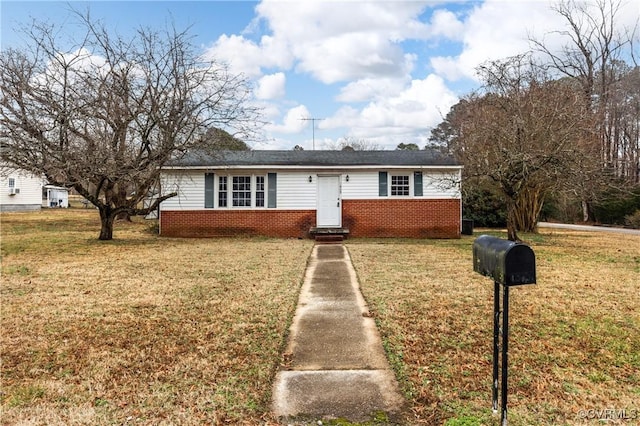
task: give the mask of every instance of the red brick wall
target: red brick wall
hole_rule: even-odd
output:
[[[348,228],[350,237],[395,237],[418,238],[459,238],[461,225],[460,218],[460,200],[385,199],[383,200],[343,200],[343,227]],[[176,237],[212,237],[223,236],[256,235],[285,238],[309,238],[309,228],[316,225],[316,210],[227,210],[209,209],[193,211],[161,211],[160,220],[160,231],[163,236]]]
[[[258,235],[285,238],[304,238],[309,236],[309,228],[315,225],[316,214],[315,210],[296,211],[274,210],[236,210],[208,209],[207,210],[185,211],[160,211],[160,229],[161,235],[171,237],[213,237],[247,235]]]
[[[417,238],[459,238],[461,226],[460,211],[461,201],[454,199],[428,200],[421,199],[380,199],[376,200],[343,200],[343,226],[349,228],[351,237],[394,237]]]

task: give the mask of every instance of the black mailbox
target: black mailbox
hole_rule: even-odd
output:
[[[473,244],[473,257],[474,271],[486,276],[491,277],[497,283],[508,286],[512,286],[536,283],[536,278],[535,255],[532,249],[527,245],[506,240],[486,235],[482,235],[475,240]]]

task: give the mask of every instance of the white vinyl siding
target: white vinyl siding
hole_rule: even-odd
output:
[[[37,210],[41,208],[43,195],[42,193],[43,183],[43,179],[32,175],[26,172],[15,170],[4,169],[2,174],[0,174],[0,210],[4,211]],[[13,180],[13,189],[20,192],[10,195],[9,178]]]
[[[178,195],[166,200],[161,203],[161,210],[199,210],[205,208],[205,171],[196,170],[194,171],[168,172],[162,174],[161,185],[163,195],[175,191]],[[225,208],[247,209],[253,207],[239,206],[233,206],[234,198],[234,178],[250,177],[251,196],[250,203],[255,197],[258,178],[262,178],[261,195],[264,204],[264,190],[266,186],[266,173],[240,172],[234,172],[211,170],[214,175],[214,209]],[[227,206],[220,206],[220,179],[226,179],[227,198]],[[255,208],[267,208],[259,205]]]
[[[460,180],[460,172],[456,171],[454,172],[430,171],[422,169],[423,183],[423,195],[420,197],[414,197],[414,170],[405,171],[393,170],[388,170],[389,189],[391,186],[391,177],[394,176],[404,175],[409,176],[409,197],[424,199],[439,199],[460,198],[460,192],[459,184]],[[379,170],[367,171],[344,172],[342,182],[342,198],[346,200],[378,199],[395,198],[390,195],[385,197],[379,197]],[[349,175],[349,182],[346,181],[346,175]]]
[[[316,196],[318,183],[316,172],[278,172],[277,177],[277,208],[287,210],[315,210],[317,206]],[[312,176],[312,182],[309,182],[309,176]]]
[[[203,171],[185,171],[177,173],[163,173],[161,181],[162,195],[175,191],[178,195],[161,202],[161,210],[199,210],[204,208],[205,188],[204,184],[205,174]]]
[[[342,199],[347,200],[377,199],[379,197],[378,190],[379,192],[378,171],[360,171],[344,173],[342,180]],[[349,182],[346,181],[347,174],[349,177]]]
[[[461,197],[460,185],[461,177],[461,171],[449,172],[423,172],[423,196],[419,198],[436,199],[456,199]]]
[[[318,175],[341,175],[341,199],[348,200],[406,198],[433,199],[460,199],[460,171],[416,169],[386,169],[389,181],[389,188],[391,188],[391,175],[409,175],[409,196],[379,196],[379,170],[349,170],[329,171],[317,170],[299,171],[279,170],[275,169],[263,171],[223,170],[203,170],[168,172],[162,174],[162,189],[164,194],[176,190],[179,195],[163,202],[161,210],[197,210],[204,209],[205,190],[204,185],[205,172],[215,173],[215,208],[219,208],[218,201],[219,176],[228,176],[229,205],[232,200],[232,176],[252,176],[252,190],[254,194],[257,189],[255,177],[264,176],[265,191],[267,191],[267,173],[277,173],[276,210],[317,210]],[[414,197],[414,171],[421,171],[423,179],[423,196]],[[239,208],[265,208],[257,205],[256,207],[235,207]],[[349,181],[345,180],[348,174]]]

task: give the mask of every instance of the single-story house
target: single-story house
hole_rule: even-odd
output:
[[[163,167],[161,175],[161,194],[175,192],[179,195],[161,202],[159,213],[160,235],[175,237],[201,237],[247,235],[306,238],[316,233],[331,233],[363,237],[459,238],[461,231],[461,166],[452,158],[431,150],[409,151],[405,150],[383,151],[224,151],[213,156],[192,153]]]
[[[43,180],[42,176],[36,176],[26,171],[8,167],[0,164],[0,211],[33,211],[41,209]]]

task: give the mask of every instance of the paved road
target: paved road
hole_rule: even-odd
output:
[[[617,233],[632,235],[636,235],[640,236],[640,230],[629,229],[625,228],[620,228],[600,226],[578,225],[568,224],[554,223],[540,222],[537,226],[544,228],[549,228],[564,229],[582,231],[606,232]]]

